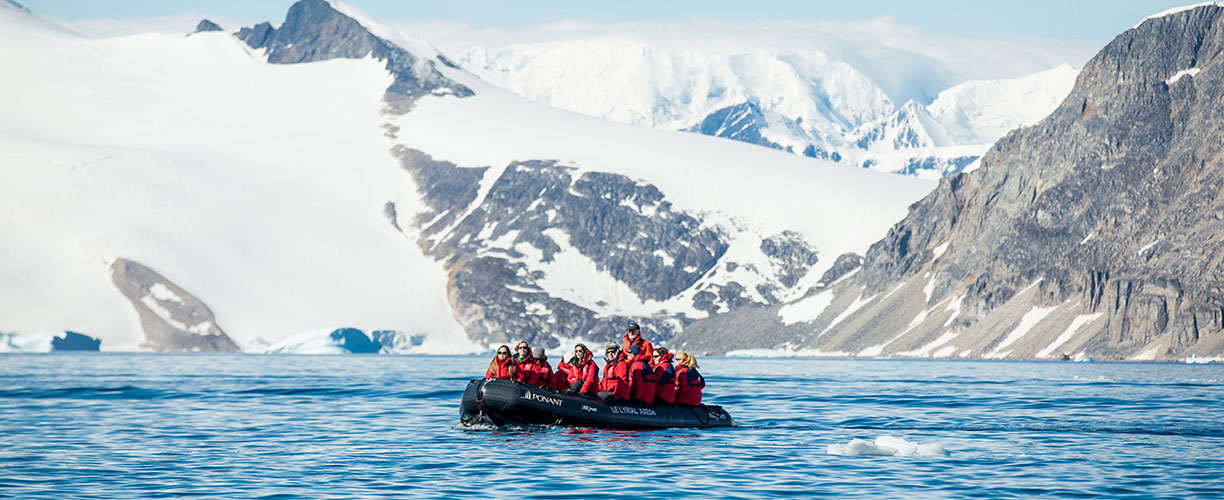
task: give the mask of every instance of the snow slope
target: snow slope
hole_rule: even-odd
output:
[[[674,204],[689,210],[718,212],[757,223],[768,233],[790,229],[800,232],[825,255],[837,255],[846,251],[862,252],[906,212],[907,206],[930,190],[934,183],[798,157],[781,152],[706,136],[627,125],[537,104],[484,82],[458,69],[440,68],[446,76],[475,90],[476,96],[463,99],[430,96],[419,101],[413,111],[395,120],[405,145],[466,167],[503,166],[520,159],[558,159],[581,171],[612,172],[647,181],[659,188]]]
[[[878,170],[935,177],[960,169],[1006,132],[1044,117],[1057,106],[1073,84],[1076,73],[1066,62],[1088,57],[1087,47],[1072,50],[1046,42],[1031,43],[1022,48],[997,40],[960,40],[959,57],[938,41],[939,36],[906,33],[903,26],[867,26],[863,30],[880,34],[873,38],[827,26],[780,23],[754,27],[726,26],[707,21],[696,26],[680,23],[647,26],[617,25],[594,28],[540,27],[542,41],[514,42],[482,39],[480,32],[468,35],[477,40],[452,45],[464,48],[456,62],[485,80],[537,102],[621,122],[674,130],[690,129],[721,110],[746,103],[760,108],[765,123],[757,130],[732,138],[766,145],[821,158],[836,153],[833,159]],[[768,30],[795,35],[784,42],[773,41]],[[988,52],[975,62],[958,58],[973,52]],[[981,59],[1009,61],[1004,67],[989,67]]]
[[[448,303],[448,278],[442,264],[422,254],[412,222],[423,205],[412,178],[389,153],[397,143],[464,166],[491,166],[481,182],[485,193],[510,162],[553,158],[581,172],[613,172],[656,186],[674,206],[732,234],[730,254],[749,264],[719,277],[752,280],[770,264],[760,259],[762,236],[795,230],[818,249],[823,260],[791,293],[811,283],[841,252],[863,252],[933,186],[930,182],[808,160],[785,153],[698,135],[621,124],[530,102],[457,69],[440,67],[446,76],[475,90],[475,97],[426,96],[405,115],[381,115],[383,93],[392,80],[382,62],[369,59],[276,65],[226,32],[173,35],[147,34],[93,40],[36,24],[27,13],[0,11],[0,65],[19,77],[0,79],[0,93],[21,98],[0,101],[0,231],[22,244],[0,247],[0,331],[33,332],[70,329],[103,339],[106,350],[139,349],[141,326],[135,310],[112,284],[108,265],[120,257],[146,265],[210,307],[218,325],[239,343],[301,344],[342,326],[424,336],[411,352],[469,352],[482,348],[468,340]],[[564,253],[560,261],[532,263],[547,272],[541,282],[551,296],[611,306],[599,314],[692,307],[692,289],[670,303],[643,302],[583,256]],[[399,34],[342,3],[336,8],[426,60],[436,53],[425,42]],[[396,221],[387,220],[386,203],[396,206]],[[386,125],[400,127],[390,139]]]
[[[414,207],[417,195],[411,179],[387,152],[390,144],[379,129],[382,92],[392,80],[380,63],[369,60],[338,60],[306,65],[268,65],[227,32],[88,39],[45,27],[25,12],[0,8],[0,63],[8,76],[0,80],[0,94],[17,97],[0,100],[0,231],[9,243],[0,248],[0,331],[35,332],[69,328],[103,339],[104,350],[136,349],[142,337],[135,311],[111,283],[109,263],[120,256],[149,266],[210,305],[220,325],[241,344],[258,336],[274,342],[299,332],[343,326],[429,334],[424,347],[433,352],[465,352],[475,350],[449,312],[442,267],[421,255],[411,236],[397,232],[382,214],[385,202]]]

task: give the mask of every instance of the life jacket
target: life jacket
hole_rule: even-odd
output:
[[[486,370],[485,378],[498,378],[511,379],[511,368],[514,364],[511,358],[507,357],[505,361],[499,359],[495,360],[496,364],[496,373],[491,370]],[[518,376],[517,372],[514,376]]]
[[[655,397],[655,403],[663,402],[670,403],[675,403],[676,387],[676,371],[672,363],[674,356],[671,352],[660,357],[659,362],[655,365],[654,370],[656,388]]]
[[[695,368],[689,368],[685,366],[680,366],[676,373],[677,381],[676,402],[681,404],[696,405],[701,404],[702,394],[702,390],[705,385],[704,379]]]
[[[629,348],[633,345],[638,345],[640,349],[639,354],[645,353],[647,355],[647,359],[653,359],[653,345],[642,337],[639,332],[639,338],[635,341],[630,341],[628,333],[624,335],[625,342],[622,345],[622,353],[629,353]]]
[[[571,367],[563,358],[559,362],[555,371],[549,383],[552,388],[563,391],[568,390],[571,386],[569,380]]]
[[[545,359],[537,359],[535,364],[536,378],[535,384],[544,387],[552,387],[552,383],[554,378],[554,372],[549,362]]]
[[[533,356],[529,355],[521,359],[515,358],[514,360],[517,366],[515,380],[525,383],[536,385],[538,377],[537,361]]]
[[[603,378],[600,384],[600,390],[611,392],[615,397],[626,401],[630,399],[630,391],[629,368],[624,353],[619,353],[616,359],[609,362],[605,365]]]
[[[569,365],[569,371],[568,384],[567,388],[580,381],[582,382],[579,392],[595,395],[599,390],[603,390],[599,378],[599,368],[589,356],[576,364]]]
[[[651,358],[644,353],[639,353],[639,355],[632,360],[630,368],[630,376],[631,398],[646,404],[653,404],[656,389],[654,371],[650,364]]]

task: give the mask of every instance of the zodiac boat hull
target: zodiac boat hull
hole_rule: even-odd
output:
[[[465,425],[490,424],[498,426],[509,424],[524,425],[556,425],[616,429],[646,429],[728,427],[736,425],[730,415],[721,406],[707,405],[696,406],[664,403],[650,405],[606,401],[592,396],[575,394],[503,379],[476,379],[469,383],[462,398],[460,420]]]

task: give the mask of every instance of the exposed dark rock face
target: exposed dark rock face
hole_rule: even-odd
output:
[[[219,31],[224,31],[221,27],[215,23],[207,19],[202,19],[197,25],[194,33],[204,32]]]
[[[784,147],[763,137],[761,132],[768,124],[759,106],[751,101],[723,108],[710,113],[698,124],[687,130],[705,135],[726,138],[777,149],[785,149]],[[813,155],[817,154],[813,148]]]
[[[984,317],[1039,279],[1042,304],[1081,302],[1084,313],[1104,312],[1107,319],[1100,330],[1100,354],[1125,357],[1161,336],[1170,337],[1159,356],[1185,354],[1205,337],[1219,337],[1223,324],[1224,245],[1220,244],[1224,178],[1224,123],[1220,120],[1224,106],[1224,57],[1224,8],[1204,7],[1148,21],[1118,37],[1086,65],[1068,99],[1047,119],[1033,127],[1009,134],[988,152],[979,171],[947,179],[869,252],[863,278],[869,292],[881,290],[922,270],[936,268],[936,301],[967,284],[965,303]],[[927,248],[950,240],[948,254],[934,267]],[[1200,67],[1201,73],[1172,80],[1180,71]]]
[[[65,331],[62,337],[58,336],[54,337],[51,342],[53,351],[99,351],[101,340],[97,339],[75,332],[69,331]]]
[[[111,265],[112,281],[138,312],[146,339],[145,346],[157,351],[194,352],[239,352],[239,348],[217,324],[213,314],[206,305],[184,290],[152,270],[138,263],[120,258]]]
[[[1224,7],[1204,6],[1147,21],[1119,36],[1086,64],[1068,98],[1048,117],[1037,125],[1011,132],[987,151],[978,170],[945,177],[934,192],[911,207],[910,214],[868,251],[860,273],[833,288],[827,307],[787,324],[763,310],[741,311],[739,318],[755,317],[754,329],[779,335],[772,345],[864,356],[889,355],[1059,359],[1070,353],[1101,359],[1177,360],[1187,356],[1224,356]],[[702,339],[712,352],[745,347],[725,334],[721,340]],[[736,317],[709,319],[689,330],[706,328],[714,335]]]
[[[422,246],[428,254],[446,261],[451,277],[448,293],[457,316],[474,339],[485,342],[503,342],[523,338],[547,347],[556,347],[556,338],[616,339],[630,319],[638,321],[653,339],[667,339],[692,319],[681,313],[628,318],[620,315],[601,315],[596,311],[610,304],[584,304],[574,298],[554,296],[545,291],[548,276],[544,269],[561,259],[589,261],[597,271],[625,284],[633,295],[629,300],[666,301],[685,296],[699,311],[720,312],[748,305],[777,303],[776,295],[795,285],[817,261],[817,253],[795,233],[783,233],[761,241],[760,250],[777,272],[757,281],[756,295],[735,280],[719,280],[718,265],[727,271],[740,270],[740,264],[722,259],[728,248],[728,235],[691,214],[675,209],[658,189],[617,174],[577,171],[550,161],[521,161],[504,167],[481,198],[481,181],[495,173],[488,168],[462,168],[407,148],[395,149],[403,164],[417,179],[428,209],[418,217]]]
[[[405,113],[414,101],[424,95],[452,95],[458,97],[467,97],[474,94],[470,89],[443,76],[435,67],[435,60],[422,58],[397,45],[374,35],[355,20],[336,10],[324,0],[301,0],[290,7],[284,23],[274,30],[269,23],[262,23],[252,28],[242,28],[236,36],[253,48],[267,50],[268,62],[282,64],[303,63],[341,58],[358,59],[370,56],[385,62],[387,70],[396,78],[384,96],[392,112]],[[436,62],[450,66],[449,61],[439,58]]]

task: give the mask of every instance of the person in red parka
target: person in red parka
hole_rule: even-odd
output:
[[[516,377],[513,379],[528,384],[537,385],[538,372],[536,366],[537,361],[532,355],[532,351],[530,345],[525,341],[520,341],[515,347],[515,353],[512,358],[516,366]]]
[[[484,378],[501,378],[514,380],[517,374],[517,370],[510,355],[510,350],[508,346],[502,345],[497,350],[495,356],[491,362]]]
[[[676,382],[677,386],[675,399],[677,403],[691,405],[701,405],[702,391],[705,385],[704,379],[697,370],[697,361],[693,356],[685,352],[680,352],[676,374]]]
[[[569,389],[570,385],[569,380],[569,375],[570,365],[565,354],[563,354],[561,359],[557,365],[550,383],[550,387],[559,391],[565,391]]]
[[[605,346],[605,359],[607,363],[604,368],[603,377],[600,383],[600,391],[597,395],[607,400],[610,396],[620,400],[628,401],[630,397],[630,386],[628,364],[625,353],[615,344],[608,342]]]
[[[656,387],[653,368],[650,363],[651,359],[646,353],[642,351],[639,345],[633,345],[629,347],[630,359],[629,377],[630,383],[630,400],[638,403],[653,404]]]
[[[674,356],[666,347],[655,347],[654,358],[654,373],[656,386],[655,399],[655,403],[674,403],[676,395],[676,371],[672,364]]]
[[[627,332],[624,337],[626,341],[621,345],[621,350],[626,353],[629,351],[630,346],[635,345],[639,346],[640,350],[644,352],[649,360],[653,358],[653,345],[642,337],[640,327],[636,322],[630,322],[627,328]]]
[[[568,364],[568,390],[572,392],[595,395],[601,388],[599,377],[599,369],[589,349],[583,343],[575,344],[574,352]]]
[[[533,348],[533,357],[535,360],[534,368],[535,374],[535,384],[540,386],[551,387],[554,373],[551,365],[548,361],[544,348],[540,347]]]

